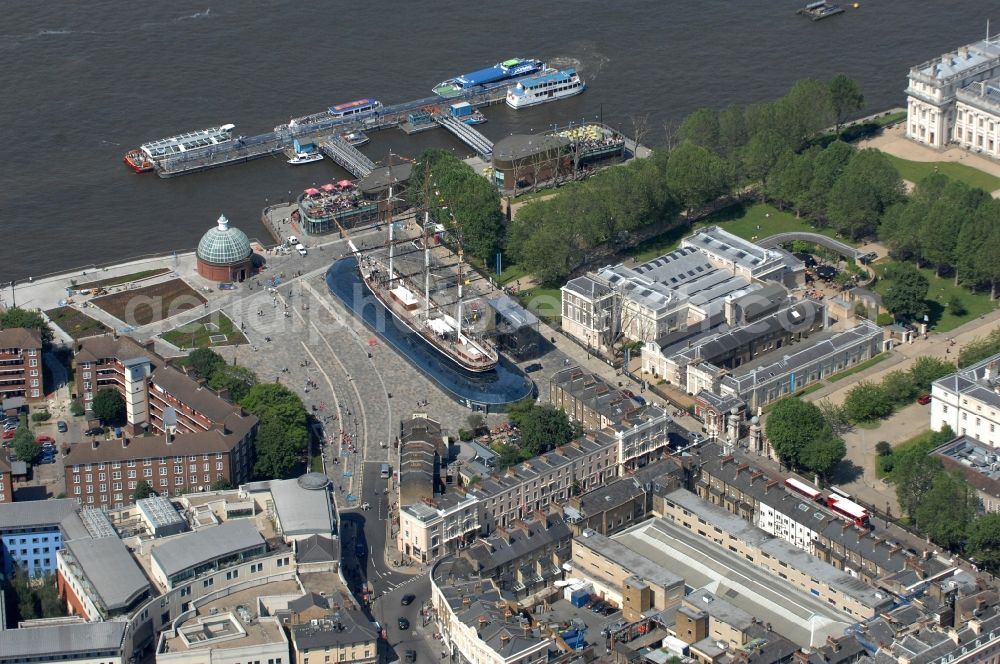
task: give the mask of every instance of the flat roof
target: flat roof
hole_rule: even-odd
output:
[[[740,609],[772,624],[774,630],[801,645],[819,645],[825,642],[827,636],[840,636],[855,619],[836,609],[821,598],[813,596],[760,568],[740,556],[664,519],[658,518],[641,523],[614,536],[614,540],[657,565],[682,575],[688,585],[697,588],[706,587],[716,595]],[[744,523],[739,517],[732,517]]]
[[[77,562],[83,575],[92,586],[100,601],[109,612],[126,608],[144,592],[150,589],[150,583],[122,540],[115,536],[106,537],[70,540],[64,546]]]
[[[333,531],[334,519],[330,496],[328,489],[329,481],[325,476],[319,476],[327,482],[321,486],[302,482],[303,478],[270,481],[270,492],[273,499],[281,530],[286,536],[301,535],[328,535]],[[309,477],[316,474],[311,473],[304,477]]]
[[[152,549],[151,556],[166,576],[171,576],[189,568],[235,553],[264,544],[265,540],[249,520],[237,520],[223,523],[217,526],[202,529],[166,540]]]
[[[22,658],[39,661],[47,657],[61,662],[72,654],[81,654],[86,653],[93,657],[98,653],[114,656],[120,654],[127,623],[123,622],[83,622],[79,623],[64,624],[15,629],[3,631],[0,640],[0,659],[16,660]]]
[[[29,501],[0,504],[0,532],[29,528],[52,527],[60,527],[65,533],[67,539],[88,537],[89,533],[78,515],[79,506],[73,498],[36,501]]]
[[[684,584],[684,578],[675,574],[666,566],[660,565],[643,555],[638,554],[632,549],[620,542],[602,535],[588,528],[578,537],[574,541],[574,546],[579,545],[592,550],[603,557],[623,566],[630,575],[666,588]]]

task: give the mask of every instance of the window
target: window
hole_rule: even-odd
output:
[[[223,470],[223,463],[222,461],[218,461],[216,464],[216,470]]]
[[[210,587],[214,585],[214,578],[209,578],[204,580],[203,581],[203,587],[206,588]]]
[[[160,481],[160,486],[163,487],[168,487],[169,483],[167,478],[161,478]]]
[[[151,478],[153,475],[152,468],[145,468],[143,471],[143,477],[146,478]]]
[[[105,481],[106,479],[106,473],[102,472],[100,472],[98,477],[99,481]]]
[[[177,476],[175,479],[175,485],[180,486],[184,484],[184,477],[182,476]]]

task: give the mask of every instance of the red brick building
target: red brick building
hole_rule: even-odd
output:
[[[224,215],[219,217],[216,227],[206,232],[200,240],[196,253],[198,273],[207,279],[220,282],[242,282],[253,274],[253,252],[249,239],[242,230],[230,226],[228,220]]]
[[[66,494],[84,505],[113,508],[132,503],[137,483],[144,479],[161,495],[208,490],[220,479],[236,486],[252,477],[257,419],[226,399],[227,395],[208,388],[203,379],[196,379],[170,365],[152,350],[152,342],[141,344],[130,338],[107,335],[85,339],[75,344],[76,382],[84,405],[89,411],[96,391],[107,388],[116,389],[126,402],[126,424],[121,439],[109,441],[94,441],[73,445],[64,459]],[[164,417],[168,409],[173,409],[175,424],[165,424]]]
[[[30,401],[44,399],[45,395],[43,382],[41,333],[38,329],[18,328],[0,330],[0,400],[10,397],[24,397]]]
[[[13,492],[11,468],[7,451],[6,449],[0,449],[0,503],[9,503],[13,501]]]

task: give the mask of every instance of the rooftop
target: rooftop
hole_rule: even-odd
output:
[[[61,661],[72,655],[105,656],[112,658],[119,656],[127,624],[123,622],[74,623],[7,630],[2,632],[3,636],[0,640],[0,662],[41,661],[48,659]]]
[[[1000,62],[1000,41],[997,37],[993,37],[988,40],[981,40],[944,54],[934,59],[917,66],[911,69],[911,76],[915,74],[942,82],[946,82],[953,78],[966,75],[979,68]]]
[[[264,539],[250,520],[236,520],[164,540],[153,548],[151,554],[152,558],[167,577],[196,566],[264,544]]]
[[[65,549],[70,555],[67,560],[75,560],[82,575],[91,586],[96,594],[96,598],[107,612],[123,611],[150,589],[150,583],[122,540],[115,536],[108,537],[92,538],[71,540],[65,543]]]
[[[996,408],[1000,408],[1000,354],[997,354],[935,381],[932,388],[979,401]]]
[[[639,496],[644,495],[645,491],[640,482],[633,477],[623,477],[610,482],[570,500],[571,507],[566,507],[567,511],[571,509],[579,516],[584,517],[606,511],[622,505]]]
[[[340,609],[332,613],[329,619],[316,620],[309,623],[297,625],[291,628],[291,639],[296,650],[300,652],[307,650],[370,643],[374,647],[378,634],[365,616],[358,611]]]
[[[947,469],[960,471],[969,482],[982,492],[1000,498],[1000,458],[996,449],[969,436],[960,436],[936,449],[931,453],[940,458]]]
[[[144,516],[149,523],[155,528],[160,528],[186,522],[168,498],[164,496],[151,496],[146,498],[140,499],[135,502],[136,507]]]
[[[550,134],[513,134],[494,143],[493,158],[494,162],[499,161],[510,161],[528,158],[552,150],[564,150],[570,146],[571,142],[568,138]]]
[[[319,473],[308,473],[296,479],[277,480],[261,483],[267,485],[274,503],[280,529],[286,537],[306,535],[330,535],[334,528],[334,515],[329,488],[330,482],[328,477]]]
[[[29,501],[0,504],[0,532],[30,528],[59,527],[64,532],[66,539],[87,538],[89,533],[78,515],[79,506],[73,498],[36,501]]]
[[[638,553],[618,540],[610,538],[588,529],[574,540],[574,547],[579,546],[592,550],[602,557],[609,559],[622,566],[630,575],[664,588],[670,588],[679,585],[683,586],[686,579],[674,573],[669,566],[659,564],[647,557]]]
[[[41,331],[36,328],[9,328],[7,329],[0,329],[0,349],[42,349]]]
[[[682,240],[681,246],[696,248],[705,254],[722,260],[750,271],[756,275],[782,263],[782,257],[774,250],[763,248],[749,241],[739,237],[717,226],[707,226]]]
[[[253,254],[249,239],[243,231],[235,227],[230,226],[229,220],[222,214],[217,221],[217,226],[208,230],[202,237],[196,251],[198,259],[216,265],[225,265],[239,262],[247,259]]]
[[[462,552],[463,556],[477,564],[476,569],[485,576],[492,576],[491,571],[522,558],[527,559],[533,552],[556,543],[568,543],[572,535],[568,526],[560,515],[545,515],[528,521],[517,522],[509,528],[496,530],[490,535],[482,538]]]

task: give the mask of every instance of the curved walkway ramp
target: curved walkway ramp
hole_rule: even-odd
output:
[[[798,240],[815,244],[837,252],[843,256],[856,261],[865,253],[845,243],[818,233],[806,232],[787,232],[773,235],[756,241],[757,245],[766,248],[774,248],[786,243]]]

